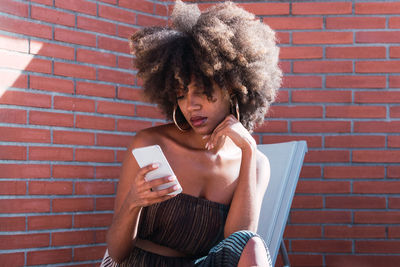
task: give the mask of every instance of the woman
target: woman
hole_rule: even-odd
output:
[[[202,13],[195,5],[187,5],[177,0],[172,16],[173,26],[169,28],[153,27],[143,29],[134,34],[131,41],[139,76],[143,79],[145,93],[174,123],[154,127],[141,131],[134,137],[124,160],[115,203],[114,218],[107,235],[108,250],[101,265],[140,266],[267,266],[271,264],[267,248],[256,232],[263,196],[268,185],[269,175],[268,159],[257,150],[256,143],[250,133],[257,124],[264,122],[264,116],[280,85],[281,72],[278,66],[278,49],[275,43],[275,34],[268,26],[261,23],[251,14],[229,2],[219,4]],[[132,149],[156,144],[160,146],[174,171],[176,177],[165,177],[147,182],[144,176],[158,167],[153,164],[140,169],[131,153]],[[173,187],[157,191],[152,188],[178,179],[183,190],[182,194],[173,194],[179,188]]]

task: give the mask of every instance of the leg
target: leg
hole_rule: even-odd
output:
[[[249,240],[244,248],[239,260],[238,267],[243,267],[256,266],[265,267],[270,266],[266,249],[265,249],[263,241],[258,237],[254,237],[250,239]]]

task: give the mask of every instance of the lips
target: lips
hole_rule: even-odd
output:
[[[199,127],[203,125],[207,120],[207,117],[199,116],[194,116],[190,118],[190,120],[191,124],[195,127]]]

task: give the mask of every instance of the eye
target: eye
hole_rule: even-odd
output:
[[[175,98],[178,100],[182,100],[184,97],[184,95],[180,95]]]

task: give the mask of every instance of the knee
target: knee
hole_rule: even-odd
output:
[[[250,238],[247,243],[243,250],[238,266],[270,266],[269,263],[268,253],[264,245],[264,242],[259,237],[255,236],[255,237]]]
[[[257,253],[265,251],[266,252],[265,248],[264,243],[259,237],[255,236],[248,240],[248,241],[244,249],[249,251],[247,252],[250,252]]]

